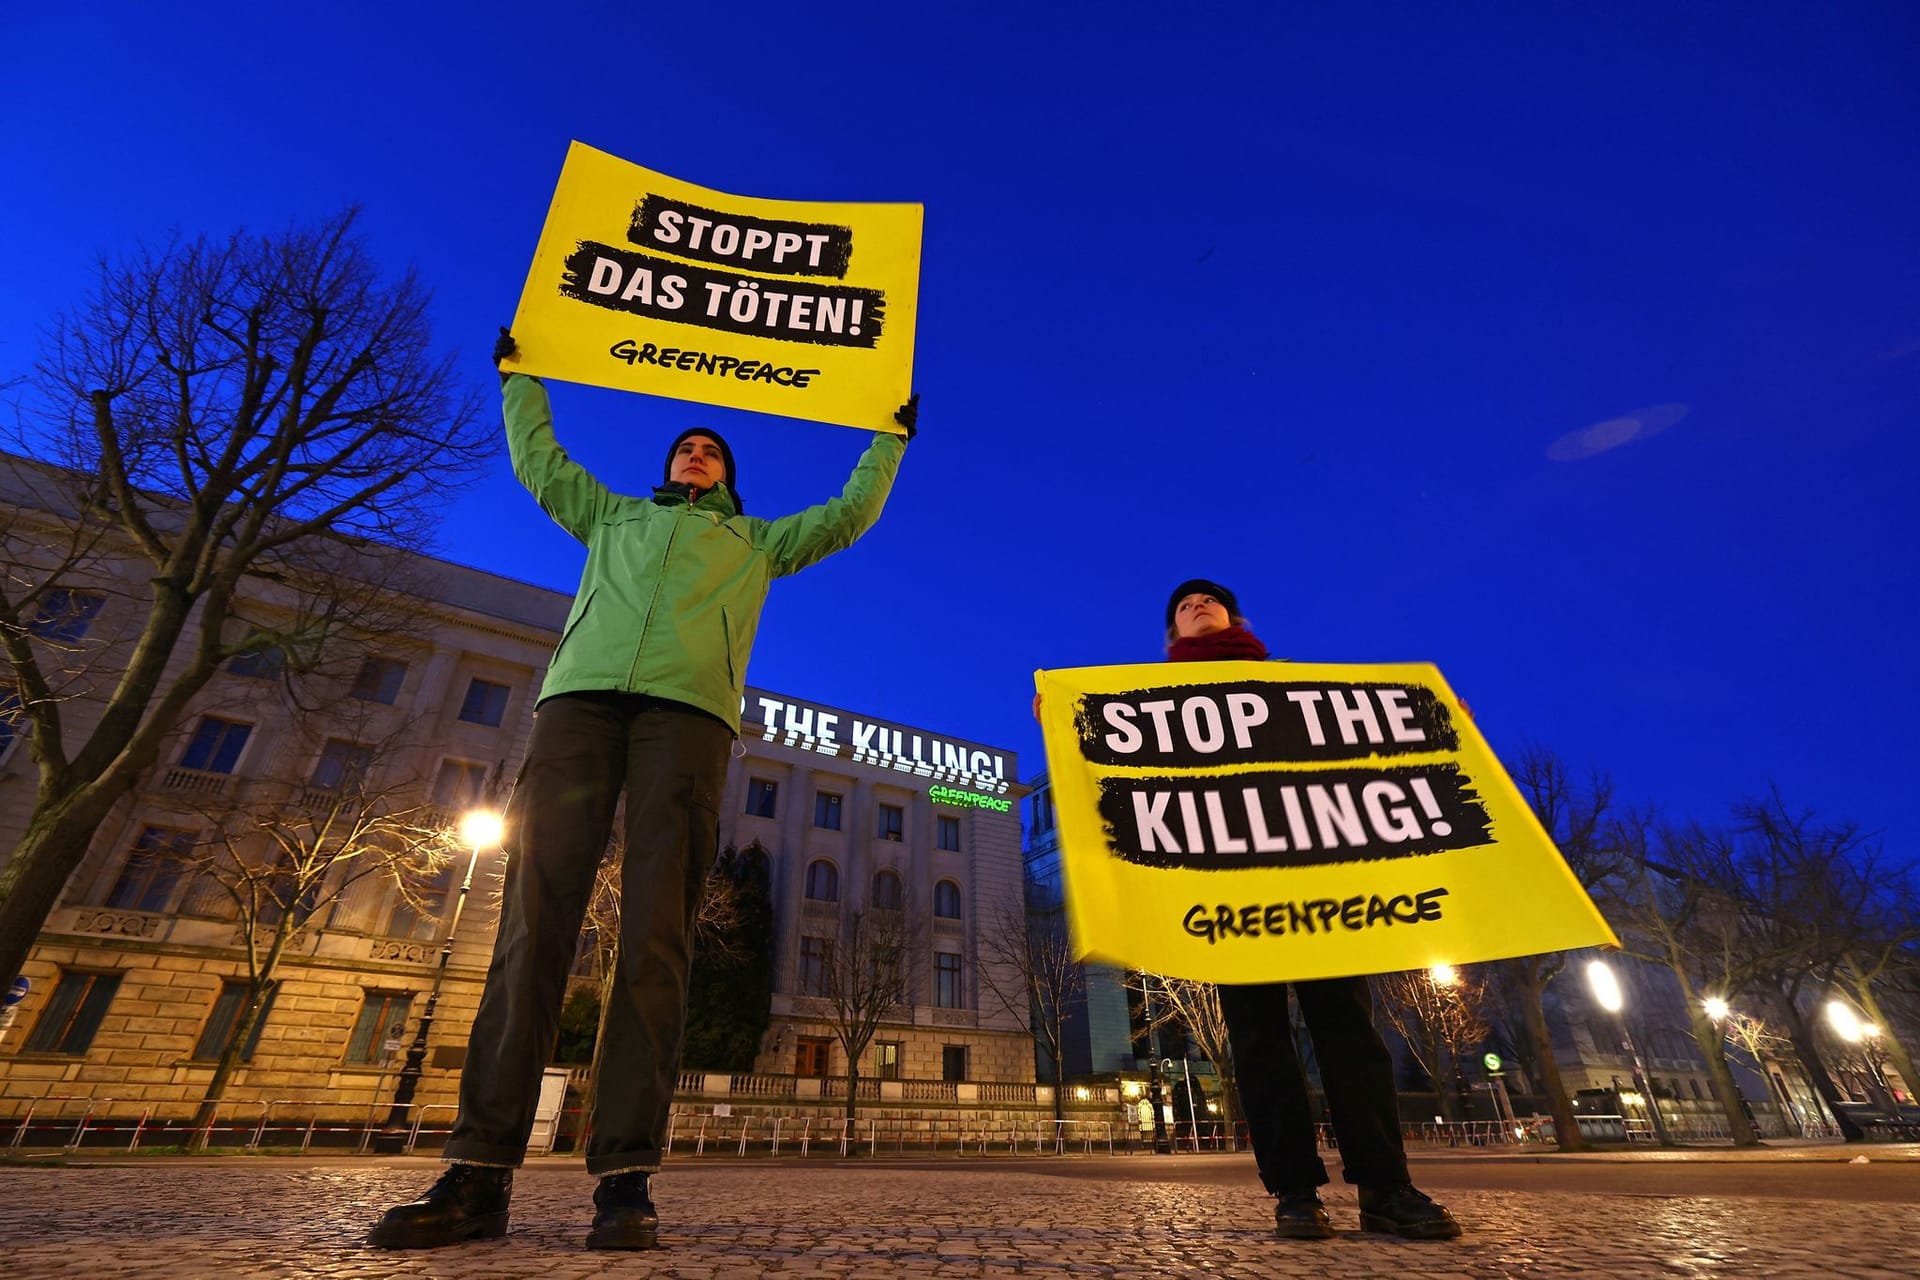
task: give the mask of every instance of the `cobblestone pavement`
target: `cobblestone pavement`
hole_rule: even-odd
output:
[[[0,1167],[0,1276],[15,1277],[514,1277],[661,1276],[1005,1277],[1294,1276],[1436,1280],[1442,1277],[1607,1276],[1913,1277],[1920,1274],[1920,1159],[1862,1169],[1835,1162],[1796,1171],[1842,1187],[1840,1196],[1636,1193],[1626,1165],[1609,1191],[1557,1189],[1558,1171],[1542,1165],[1524,1189],[1475,1189],[1474,1161],[1436,1162],[1418,1172],[1469,1227],[1461,1242],[1417,1243],[1358,1233],[1352,1189],[1337,1184],[1326,1191],[1341,1237],[1327,1242],[1281,1242],[1271,1235],[1270,1207],[1243,1156],[1180,1160],[1180,1180],[1159,1177],[1164,1160],[1010,1160],[943,1167],[908,1162],[856,1165],[755,1162],[670,1165],[655,1187],[664,1219],[663,1250],[645,1254],[592,1254],[583,1249],[592,1183],[573,1162],[539,1162],[519,1174],[508,1237],[434,1252],[387,1253],[360,1243],[379,1211],[422,1190],[438,1172],[434,1162],[243,1158]],[[1845,1199],[1845,1178],[1872,1179],[1870,1200]]]

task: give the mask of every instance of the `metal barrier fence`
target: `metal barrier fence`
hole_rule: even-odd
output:
[[[0,1122],[7,1151],[122,1147],[128,1152],[168,1145],[259,1151],[265,1148],[308,1151],[318,1144],[364,1153],[383,1132],[402,1151],[411,1153],[424,1139],[432,1150],[450,1129],[458,1106],[450,1103],[409,1104],[404,1125],[388,1129],[391,1104],[291,1098],[217,1104],[200,1125],[189,1118],[155,1118],[153,1104],[79,1095],[50,1094],[25,1101],[24,1109]],[[1152,1149],[1153,1133],[1132,1125],[1085,1119],[841,1117],[760,1112],[736,1115],[724,1107],[672,1109],[665,1150],[694,1155],[869,1154],[1120,1154]],[[1552,1119],[1536,1116],[1510,1121],[1483,1120],[1406,1125],[1405,1141],[1430,1147],[1506,1146],[1550,1142]],[[1250,1146],[1245,1123],[1171,1124],[1166,1132],[1174,1151],[1241,1151]],[[1729,1136],[1724,1117],[1684,1116],[1668,1122],[1674,1138],[1724,1142]],[[561,1112],[551,1132],[583,1150],[590,1135],[578,1108]],[[1657,1136],[1646,1118],[1593,1117],[1618,1121],[1628,1143],[1653,1142]],[[1838,1138],[1832,1124],[1808,1123],[1804,1137]],[[1322,1147],[1336,1145],[1330,1124],[1316,1125]]]
[[[216,1103],[202,1124],[187,1118],[154,1118],[152,1104],[127,1104],[140,1110],[116,1115],[117,1099],[51,1094],[28,1100],[23,1110],[0,1124],[12,1123],[5,1148],[11,1152],[57,1148],[70,1153],[85,1145],[102,1148],[118,1145],[118,1133],[128,1134],[125,1150],[174,1145],[256,1152],[267,1146],[310,1151],[317,1136],[323,1141],[364,1153],[377,1135],[388,1131],[385,1121],[393,1109],[391,1103],[349,1103],[325,1099],[290,1099]],[[409,1120],[392,1132],[404,1152],[412,1152],[425,1131],[429,1138],[450,1127],[455,1104],[408,1104]],[[428,1126],[429,1114],[446,1112],[447,1126]]]
[[[828,1148],[838,1155],[949,1151],[958,1157],[972,1151],[984,1155],[1003,1149],[1009,1155],[1104,1151],[1115,1155],[1120,1149],[1111,1121],[1080,1120],[986,1121],[971,1118],[929,1119],[823,1117],[811,1115],[743,1114],[675,1109],[671,1114],[665,1151],[702,1156],[727,1150],[742,1157],[758,1149],[772,1156],[785,1151],[803,1156]]]
[[[1534,1119],[1519,1119],[1510,1122],[1503,1120],[1483,1120],[1419,1124],[1408,1128],[1405,1135],[1408,1142],[1418,1142],[1430,1147],[1471,1147],[1526,1144],[1546,1141],[1541,1124]]]

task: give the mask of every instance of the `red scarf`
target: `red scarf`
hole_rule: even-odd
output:
[[[1268,649],[1257,637],[1243,627],[1236,625],[1199,636],[1176,638],[1168,650],[1169,661],[1267,660]]]

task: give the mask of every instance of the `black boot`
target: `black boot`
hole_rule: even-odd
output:
[[[1405,1183],[1379,1187],[1360,1187],[1358,1195],[1362,1230],[1389,1233],[1412,1239],[1446,1239],[1461,1236],[1462,1228],[1449,1212],[1410,1185]]]
[[[429,1191],[416,1201],[389,1209],[369,1235],[369,1245],[391,1249],[436,1248],[475,1238],[493,1238],[506,1235],[513,1176],[512,1169],[453,1162]]]
[[[586,1242],[589,1249],[617,1250],[641,1250],[657,1248],[658,1217],[648,1191],[649,1173],[630,1172],[601,1177],[593,1198],[597,1211]]]
[[[1330,1218],[1316,1191],[1310,1190],[1289,1192],[1281,1196],[1275,1210],[1277,1236],[1292,1239],[1325,1239],[1335,1235]]]

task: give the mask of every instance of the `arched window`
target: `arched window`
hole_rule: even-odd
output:
[[[961,897],[958,885],[950,880],[941,880],[934,886],[933,905],[934,914],[937,918],[950,919],[962,919]]]
[[[804,896],[811,900],[834,902],[839,900],[838,871],[831,862],[821,859],[810,863],[806,871],[804,885]]]
[[[895,872],[889,869],[882,869],[875,875],[872,890],[872,905],[875,909],[897,911],[903,909],[903,894],[901,880]]]

